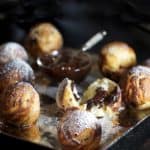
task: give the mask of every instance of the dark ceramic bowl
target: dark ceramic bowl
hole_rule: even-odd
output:
[[[79,51],[79,52],[69,49],[64,49],[59,52],[61,53],[56,53],[52,55],[46,55],[42,56],[37,59],[37,65],[41,68],[52,77],[56,79],[57,80],[61,80],[67,77],[75,81],[79,81],[78,82],[84,79],[89,72],[91,68],[91,64],[92,64],[90,56],[87,53]]]

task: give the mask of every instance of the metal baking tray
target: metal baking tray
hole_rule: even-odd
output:
[[[45,150],[54,149],[59,150],[60,146],[57,137],[57,133],[56,126],[58,121],[57,116],[59,116],[57,107],[54,99],[58,84],[52,82],[49,77],[40,70],[34,65],[33,65],[36,75],[36,82],[35,86],[40,94],[41,98],[41,114],[35,129],[28,131],[27,129],[23,131],[17,129],[13,127],[8,129],[7,127],[5,131],[0,131],[0,145],[6,148],[11,146],[15,149],[20,149],[20,147],[27,148],[31,148],[32,150],[36,149],[37,150]],[[149,150],[150,144],[150,118],[148,116],[144,118],[134,126],[130,128],[115,127],[115,128],[111,126],[111,122],[107,120],[106,124],[107,124],[106,128],[110,130],[104,134],[103,133],[102,141],[102,145],[100,149],[103,150],[107,149],[108,150]],[[77,85],[81,94],[83,89],[98,77],[102,77],[101,76],[96,65],[96,63],[96,59],[95,60],[95,64],[91,72],[84,81]],[[144,43],[146,48],[150,49],[149,40],[149,35],[146,33],[140,33],[136,38],[144,39],[142,43],[135,41],[136,44],[139,45]],[[140,60],[150,57],[150,51],[141,50],[137,53]],[[133,28],[131,32],[135,32],[137,33],[141,32],[139,29]],[[95,58],[97,58],[96,54],[90,54]],[[17,0],[8,0],[12,2],[17,2]],[[0,20],[1,19],[6,16],[0,16]],[[6,1],[3,0],[1,3]],[[127,40],[128,41],[131,39]]]
[[[29,129],[20,129],[13,127],[7,127],[2,130],[0,136],[8,140],[13,139],[13,141],[18,141],[17,143],[23,144],[31,146],[37,148],[35,147],[39,146],[38,148],[52,149],[57,150],[61,150],[60,145],[57,138],[57,124],[59,117],[59,109],[58,109],[55,101],[55,97],[58,85],[58,83],[53,82],[47,74],[46,74],[39,68],[34,64],[33,63],[33,67],[36,75],[35,86],[40,95],[41,101],[41,112],[40,117],[37,123],[33,128]],[[102,125],[102,134],[101,145],[100,150],[110,149],[111,150],[117,150],[119,149],[124,150],[128,149],[128,144],[122,144],[122,142],[127,141],[132,144],[132,139],[131,142],[129,137],[133,136],[137,141],[139,137],[135,137],[137,131],[139,135],[140,135],[148,133],[146,127],[148,120],[150,124],[150,119],[144,119],[131,128],[127,128],[116,125],[116,126],[107,118],[103,118],[105,119],[99,119]],[[95,54],[90,54],[92,58],[93,62],[92,70],[91,71],[88,75],[85,80],[80,83],[76,84],[78,89],[80,94],[84,91],[87,86],[96,79],[102,77],[98,69],[97,62],[97,55]],[[139,127],[144,127],[142,131],[140,131]],[[145,126],[142,124],[146,124]],[[8,139],[6,138],[8,135]],[[136,132],[134,132],[135,129]],[[139,133],[138,131],[139,128]]]

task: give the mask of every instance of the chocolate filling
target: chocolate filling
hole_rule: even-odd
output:
[[[87,101],[87,109],[90,110],[94,104],[94,106],[97,106],[98,104],[99,108],[103,106],[103,105],[107,105],[115,103],[118,99],[119,94],[117,93],[119,93],[118,89],[119,91],[118,87],[115,87],[113,91],[111,93],[107,93],[109,92],[107,91],[100,87],[100,88],[97,89],[96,92],[95,96]]]

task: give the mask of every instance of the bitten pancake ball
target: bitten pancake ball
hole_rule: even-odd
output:
[[[123,110],[124,104],[122,100],[122,97],[121,90],[119,86],[116,82],[113,81],[108,79],[109,78],[102,78],[96,80],[88,86],[87,90],[83,93],[83,102],[87,104],[87,111],[88,111],[92,112],[95,116],[100,117],[104,117],[106,113],[111,119],[118,121],[118,117],[121,110],[122,108]]]
[[[81,103],[81,97],[79,96],[77,88],[73,80],[71,80],[67,78],[65,78],[61,83],[60,81],[56,95],[56,103],[58,107],[58,108],[64,111],[71,108],[85,109],[86,106],[84,105],[79,104]]]
[[[5,89],[11,85],[21,81],[32,82],[33,82],[34,78],[35,78],[34,73],[32,69],[29,64],[22,60],[18,59],[11,61],[3,66],[4,67],[0,68],[0,92],[1,92]]]
[[[0,100],[0,115],[3,122],[7,124],[11,124],[19,127],[28,126],[29,126],[35,123],[37,120],[39,116],[40,112],[40,104],[39,95],[30,83],[24,82],[20,82],[18,83],[8,87],[3,93]]]

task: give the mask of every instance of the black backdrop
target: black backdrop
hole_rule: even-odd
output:
[[[136,27],[140,23],[150,23],[150,0],[0,0],[0,43],[10,40],[17,41],[23,43],[26,34],[31,26],[39,22],[45,21],[49,21],[55,24],[63,34],[65,41],[65,45],[70,46],[75,48],[79,48],[88,38],[98,31],[104,29],[108,32],[108,36],[97,46],[92,50],[97,51],[101,48],[101,46],[110,41],[119,40],[128,42],[132,46],[136,49],[138,55],[138,59],[142,60],[150,56],[150,43],[149,41],[150,37],[149,33],[145,32]]]

